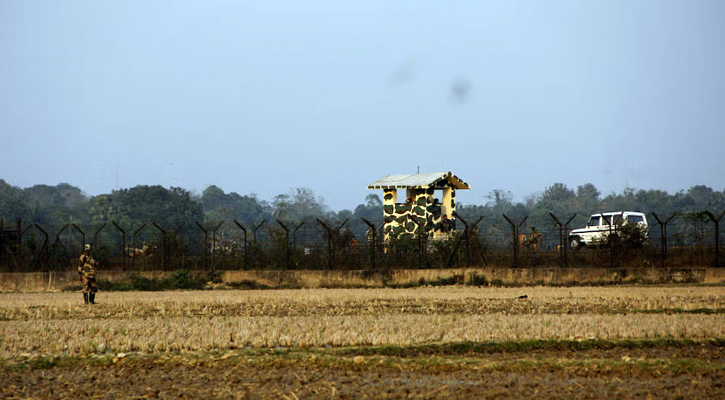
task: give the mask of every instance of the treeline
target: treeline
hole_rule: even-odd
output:
[[[349,210],[333,211],[326,206],[322,197],[316,196],[312,190],[298,187],[287,194],[277,195],[270,201],[260,199],[255,195],[242,195],[233,192],[227,193],[217,186],[209,186],[199,195],[182,188],[142,185],[127,189],[115,190],[110,193],[96,196],[87,196],[78,188],[66,183],[55,185],[37,185],[27,188],[14,187],[0,178],[0,216],[7,224],[18,219],[28,223],[53,226],[67,224],[89,225],[98,223],[114,221],[119,224],[129,226],[152,222],[165,226],[177,226],[184,221],[213,222],[224,220],[253,225],[266,220],[299,221],[311,218],[319,218],[327,220],[342,220],[353,216],[373,218],[382,214],[382,203],[377,195],[371,194],[366,197],[366,203],[357,206],[354,212]]]
[[[603,197],[600,191],[590,182],[573,189],[561,183],[555,183],[539,194],[530,196],[523,202],[512,202],[513,195],[510,191],[494,190],[490,192],[484,205],[464,205],[458,213],[471,216],[478,215],[489,217],[505,214],[520,218],[526,216],[537,219],[546,219],[549,212],[562,218],[576,213],[585,216],[595,213],[611,211],[638,211],[650,214],[654,212],[665,217],[674,213],[689,214],[707,211],[718,213],[725,211],[725,191],[716,191],[704,185],[697,185],[673,194],[660,190],[646,190],[627,188],[621,194],[613,193]]]
[[[0,217],[7,227],[17,220],[47,226],[61,226],[71,224],[82,226],[93,226],[112,222],[130,228],[152,223],[172,229],[188,224],[210,224],[210,229],[220,221],[235,222],[243,226],[254,227],[264,222],[271,224],[281,223],[291,227],[298,226],[305,221],[313,223],[317,220],[339,223],[354,220],[361,231],[367,228],[360,222],[363,218],[377,224],[382,222],[382,202],[378,193],[369,193],[362,203],[351,210],[332,211],[325,203],[323,197],[306,188],[297,188],[268,200],[260,199],[254,194],[244,195],[233,192],[228,193],[216,186],[209,186],[199,195],[182,188],[143,185],[96,196],[87,196],[78,188],[66,183],[18,188],[0,179]],[[725,192],[699,185],[671,194],[664,191],[628,189],[605,196],[590,182],[572,189],[561,183],[555,183],[539,194],[530,196],[521,202],[514,201],[513,192],[502,190],[492,190],[480,205],[463,203],[458,204],[458,214],[465,219],[473,220],[477,218],[500,219],[502,213],[517,219],[525,217],[542,220],[549,219],[549,213],[565,218],[575,213],[583,215],[604,211],[633,210],[648,213],[655,212],[664,216],[674,213],[710,211],[718,215],[725,210]],[[458,198],[466,198],[463,192]]]

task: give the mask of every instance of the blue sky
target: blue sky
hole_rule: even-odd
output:
[[[199,193],[210,184],[241,195],[254,193],[264,200],[298,187],[310,188],[334,210],[353,209],[371,192],[365,186],[389,174],[452,171],[473,187],[457,196],[462,203],[483,205],[493,189],[509,190],[521,200],[559,181],[572,188],[591,182],[605,195],[630,187],[675,192],[700,184],[725,190],[725,23],[725,1],[362,1],[22,1],[0,0],[0,178],[17,187],[68,182],[92,196],[138,185],[177,186]]]

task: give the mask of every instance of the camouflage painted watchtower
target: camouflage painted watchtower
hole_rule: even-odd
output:
[[[451,231],[455,230],[455,218],[453,214],[456,208],[455,197],[455,189],[470,189],[469,185],[450,172],[437,172],[435,173],[425,173],[398,175],[389,175],[368,186],[368,189],[383,189],[384,193],[383,202],[385,240],[405,234],[416,234],[425,233],[434,238],[448,235]],[[398,190],[405,189],[405,197],[399,196]]]

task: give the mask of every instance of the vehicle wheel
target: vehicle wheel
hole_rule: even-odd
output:
[[[581,249],[580,237],[574,237],[572,238],[570,238],[570,248],[573,250],[577,250]]]

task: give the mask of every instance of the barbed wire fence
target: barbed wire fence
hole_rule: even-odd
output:
[[[568,234],[574,228],[585,225],[587,216],[575,213],[568,215],[515,216],[511,215],[464,217],[456,214],[458,228],[444,240],[434,240],[426,234],[408,235],[388,241],[384,240],[382,217],[375,220],[351,217],[344,220],[326,220],[312,217],[304,220],[263,220],[252,224],[236,221],[186,221],[174,226],[164,226],[155,222],[127,225],[114,221],[86,226],[71,224],[56,226],[0,220],[0,272],[36,272],[74,270],[84,244],[92,243],[94,253],[105,269],[128,271],[193,269],[217,273],[223,270],[385,270],[408,268],[445,268],[471,266],[523,267],[606,267],[657,268],[720,267],[725,265],[721,252],[720,224],[725,212],[700,211],[665,214],[651,213],[647,246],[630,248],[611,241],[596,249],[571,250],[568,245]]]

